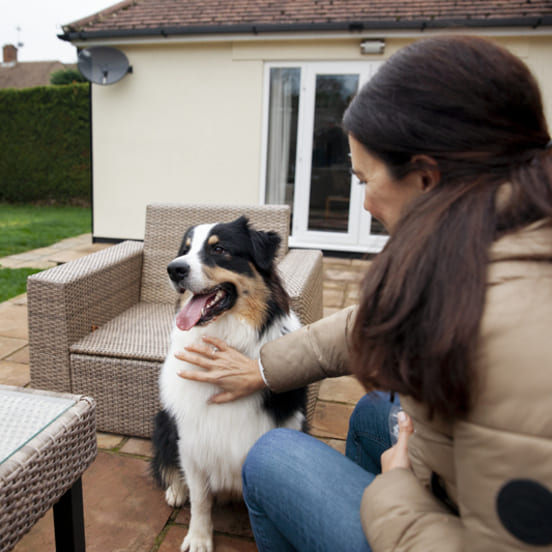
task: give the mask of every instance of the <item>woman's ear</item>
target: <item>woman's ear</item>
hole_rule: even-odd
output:
[[[415,173],[417,173],[417,183],[421,192],[425,192],[430,191],[440,183],[440,172],[437,161],[430,156],[421,154],[413,156],[411,163]]]

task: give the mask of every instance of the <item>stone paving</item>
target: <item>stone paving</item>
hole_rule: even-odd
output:
[[[186,533],[189,520],[189,508],[173,509],[165,504],[161,490],[156,487],[149,474],[150,440],[110,434],[98,433],[99,456],[83,476],[86,541],[88,552],[166,552],[177,551]],[[26,386],[30,384],[26,296],[22,295],[0,304],[0,383],[11,385]],[[321,386],[310,433],[343,453],[348,420],[356,402],[363,394],[362,388],[353,377],[344,377],[324,381]],[[369,261],[353,259],[324,257],[324,316],[358,301],[358,283]],[[214,507],[215,545],[217,552],[248,552],[257,550],[249,524],[246,510],[243,503]],[[50,247],[0,259],[0,266],[13,268],[26,267],[48,268],[109,246],[105,244],[92,244],[90,234],[60,242]],[[50,510],[16,546],[15,552],[31,552],[54,549],[53,516]]]

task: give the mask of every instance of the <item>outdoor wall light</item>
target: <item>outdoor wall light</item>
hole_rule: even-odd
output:
[[[375,40],[369,39],[367,40],[363,40],[360,45],[360,51],[362,55],[371,54],[383,54],[385,47],[385,40]]]

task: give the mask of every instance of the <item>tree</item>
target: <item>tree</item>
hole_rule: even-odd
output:
[[[80,72],[76,69],[66,69],[53,72],[50,77],[50,83],[53,85],[60,85],[71,84],[75,82],[87,82]]]

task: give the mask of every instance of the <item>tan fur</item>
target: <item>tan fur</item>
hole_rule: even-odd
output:
[[[213,245],[217,244],[220,240],[220,239],[217,235],[213,235],[209,237],[208,242],[209,245]]]
[[[238,294],[237,302],[231,311],[246,320],[252,325],[257,328],[262,327],[265,318],[267,301],[269,296],[269,292],[264,281],[252,265],[250,264],[251,269],[253,273],[253,277],[235,273],[229,270],[218,267],[213,268],[205,267],[204,274],[212,284],[213,287],[221,283],[227,282],[231,283],[236,287]]]

